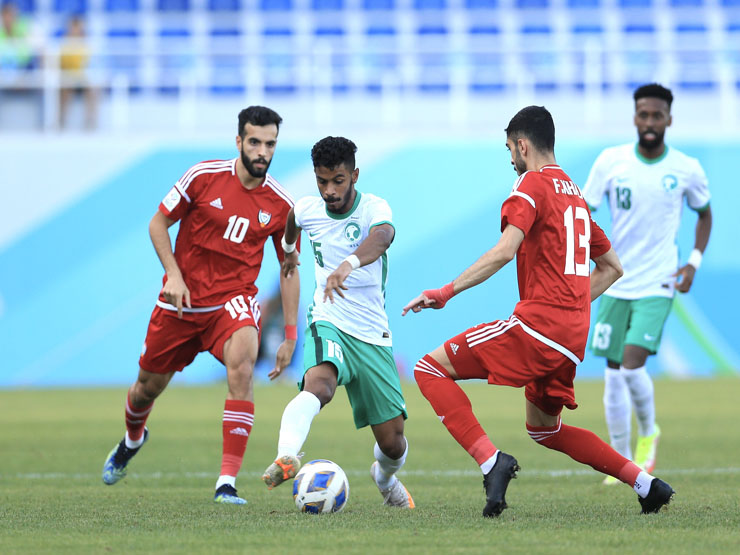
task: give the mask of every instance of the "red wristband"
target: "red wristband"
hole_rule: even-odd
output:
[[[435,301],[434,305],[429,306],[435,309],[440,309],[444,307],[447,301],[455,295],[453,282],[451,282],[439,289],[427,290],[422,293],[431,300]]]
[[[285,325],[284,329],[285,333],[285,339],[288,340],[297,340],[297,326],[295,325]]]

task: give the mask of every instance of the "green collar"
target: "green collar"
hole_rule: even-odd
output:
[[[661,155],[656,158],[647,158],[642,155],[639,151],[639,143],[635,143],[635,154],[638,159],[644,163],[649,164],[655,164],[663,160],[667,155],[669,151],[668,145],[665,145],[664,151]]]
[[[361,196],[361,193],[358,191],[356,191],[356,198],[351,209],[347,213],[341,214],[336,214],[331,212],[325,207],[326,212],[329,217],[336,220],[342,220],[347,218],[355,211],[359,204]]]

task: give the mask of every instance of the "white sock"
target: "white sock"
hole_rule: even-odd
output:
[[[132,449],[140,447],[144,442],[145,434],[142,433],[141,437],[135,441],[130,439],[128,431],[126,431],[125,436],[125,444],[127,448]]]
[[[402,456],[398,459],[392,459],[383,453],[376,441],[373,449],[375,458],[378,462],[378,470],[375,476],[376,482],[379,488],[383,490],[387,490],[394,484],[397,479],[395,473],[404,465],[408,451],[408,442],[404,436],[406,443],[406,447]]]
[[[632,460],[631,445],[631,404],[629,390],[626,382],[620,370],[607,367],[605,371],[605,385],[603,401],[604,403],[606,420],[612,447],[620,454],[628,459]]]
[[[648,494],[650,489],[650,485],[654,477],[647,473],[643,471],[641,471],[637,478],[635,483],[633,487],[634,490],[640,497],[645,498]]]
[[[499,452],[498,448],[493,456],[480,465],[481,470],[484,475],[488,474],[496,463]]]
[[[638,432],[640,436],[648,436],[654,434],[655,418],[654,391],[653,381],[644,367],[633,369],[626,369],[622,366],[620,369],[629,389],[638,424]]]
[[[233,487],[235,487],[235,481],[236,477],[232,476],[224,475],[220,475],[217,481],[216,487],[216,491],[220,487],[225,484],[227,484]]]
[[[310,392],[302,391],[288,403],[284,410],[282,417],[278,443],[278,458],[287,455],[297,455],[307,438],[313,418],[319,413],[321,406],[319,399]]]

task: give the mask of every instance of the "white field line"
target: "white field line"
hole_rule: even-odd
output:
[[[72,479],[81,480],[100,479],[100,473],[52,473],[20,473],[14,474],[4,473],[0,474],[0,480],[6,479],[21,480],[49,480]],[[656,473],[663,476],[696,475],[700,474],[717,475],[740,474],[740,467],[729,467],[725,468],[703,468],[661,469]],[[399,476],[430,477],[479,477],[481,473],[472,469],[468,470],[451,469],[449,470],[403,470],[399,472]],[[192,478],[213,478],[218,472],[212,472],[176,472],[130,473],[129,476],[138,479],[156,480],[163,479]],[[520,471],[519,477],[546,477],[553,478],[594,475],[599,474],[590,469],[566,470],[525,470]],[[258,478],[263,473],[255,471],[240,472],[240,478]],[[367,476],[368,470],[346,470],[347,475],[353,477]]]

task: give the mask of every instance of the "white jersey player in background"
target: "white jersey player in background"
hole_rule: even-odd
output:
[[[634,122],[638,132],[638,142],[605,149],[596,160],[583,190],[584,197],[592,210],[596,210],[605,195],[608,199],[612,226],[610,238],[624,269],[624,275],[603,294],[590,344],[594,353],[607,359],[604,399],[606,419],[612,445],[623,456],[631,459],[631,405],[635,407],[639,435],[635,451],[634,462],[648,473],[654,470],[660,430],[655,420],[654,385],[645,368],[647,357],[657,352],[666,319],[670,311],[675,291],[686,293],[690,288],[708,242],[712,224],[707,178],[699,162],[664,143],[664,132],[672,121],[670,110],[673,98],[671,91],[657,84],[640,86],[634,93],[635,107]],[[677,240],[684,199],[689,207],[698,213],[694,246],[686,264],[680,267]],[[618,483],[608,476],[604,484]]]
[[[282,416],[276,460],[266,470],[262,478],[270,489],[295,476],[300,467],[299,452],[307,438],[312,420],[333,397],[338,385],[344,385],[353,411],[355,425],[358,429],[370,425],[376,440],[371,474],[387,505],[414,509],[414,501],[395,474],[405,463],[408,447],[404,432],[404,421],[407,416],[406,407],[392,352],[392,342],[385,307],[385,289],[388,267],[386,252],[395,235],[390,207],[384,199],[354,189],[360,172],[355,166],[356,144],[343,137],[327,137],[314,145],[311,153],[320,197],[306,197],[298,201],[288,215],[283,245],[286,254],[282,269],[287,278],[294,270],[298,262],[295,244],[302,229],[306,231],[314,253],[316,289],[308,314],[304,348],[304,376],[300,385],[301,391],[286,407]]]

